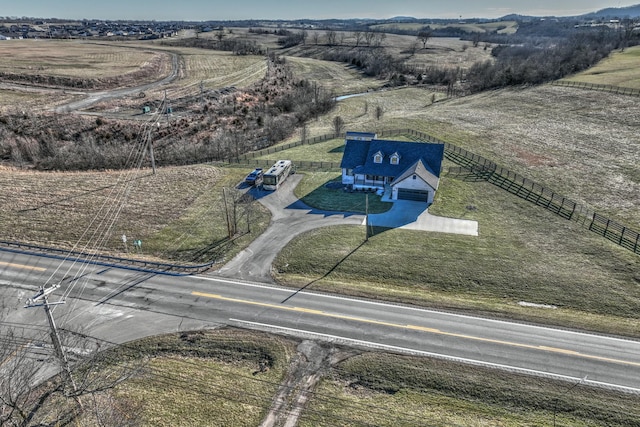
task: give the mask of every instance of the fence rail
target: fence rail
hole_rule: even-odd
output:
[[[552,82],[552,85],[585,89],[590,90],[604,91],[612,93],[633,96],[640,96],[640,89],[623,87],[610,85],[583,82],[560,80]]]
[[[640,255],[640,233],[595,212],[537,183],[498,165],[487,159],[447,142],[441,141],[427,134],[410,129],[407,134],[424,141],[443,143],[445,147],[445,157],[460,166],[458,173],[467,173],[477,180],[485,180],[515,195],[544,208],[568,220],[574,221],[583,227],[610,240],[618,245]]]
[[[458,174],[464,173],[476,180],[481,180],[489,182],[536,205],[543,207],[565,219],[574,221],[580,225],[635,253],[640,255],[640,234],[632,229],[596,213],[553,191],[525,177],[500,166],[485,158],[446,141],[441,140],[425,133],[411,129],[396,129],[379,131],[377,136],[386,137],[404,135],[419,141],[444,144],[446,158],[459,165]],[[286,150],[300,145],[317,143],[346,136],[342,134],[327,134],[246,154],[237,159],[230,159],[229,163],[268,167],[278,160],[274,159],[255,160],[257,157]],[[609,91],[622,94],[640,96],[640,89],[621,88],[613,86],[567,81],[556,81],[557,85]],[[340,164],[332,162],[319,162],[295,161],[297,168],[308,170],[329,170],[340,169]]]
[[[40,254],[45,253],[52,257],[61,258],[72,260],[78,260],[100,265],[109,265],[127,266],[140,270],[148,271],[156,273],[177,275],[188,274],[194,274],[202,272],[206,270],[212,266],[214,262],[195,265],[185,265],[144,260],[97,254],[91,254],[63,249],[24,243],[0,240],[0,245],[6,250]]]

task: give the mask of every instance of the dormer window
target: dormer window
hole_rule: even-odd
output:
[[[398,165],[399,164],[400,156],[396,151],[390,158],[390,164],[394,165]]]
[[[374,163],[378,163],[376,164],[382,163],[383,159],[384,156],[382,152],[378,151],[374,156]]]

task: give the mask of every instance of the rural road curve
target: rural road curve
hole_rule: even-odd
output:
[[[178,76],[178,55],[174,53],[169,53],[172,57],[172,69],[170,74],[161,80],[151,83],[135,87],[110,90],[106,91],[82,93],[87,96],[86,98],[56,107],[54,112],[59,113],[71,112],[87,108],[96,103],[107,100],[120,98],[140,93],[156,87],[170,83]]]

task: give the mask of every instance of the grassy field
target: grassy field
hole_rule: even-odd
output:
[[[342,63],[318,60],[311,58],[288,56],[287,59],[289,63],[293,65],[293,69],[294,73],[297,77],[320,83],[323,88],[332,92],[337,96],[350,94],[367,92],[369,90],[379,89],[385,82],[381,80],[364,78],[361,72],[353,67]]]
[[[124,407],[134,408],[141,426],[236,426],[259,425],[272,403],[272,399],[289,366],[290,359],[295,351],[295,343],[280,337],[238,330],[215,330],[206,332],[196,332],[151,338],[128,344],[122,351],[139,353],[148,360],[141,373],[110,392],[116,403]],[[88,416],[83,425],[94,425]]]
[[[439,233],[380,229],[363,247],[364,234],[361,228],[348,226],[315,230],[294,239],[279,255],[274,264],[278,282],[300,288],[312,282],[314,289],[452,310],[465,310],[497,317],[505,317],[619,334],[638,336],[637,326],[640,298],[638,291],[640,261],[637,256],[569,222],[486,183],[471,183],[445,176],[430,212],[438,215],[479,221],[480,237],[461,236]],[[555,306],[556,310],[520,306],[520,301]],[[370,259],[376,259],[376,268],[371,268]],[[607,298],[602,298],[603,289],[607,290]]]
[[[300,412],[297,425],[306,426],[330,425],[335,426],[375,425],[380,426],[520,426],[559,425],[576,427],[601,426],[640,426],[638,396],[585,387],[578,384],[531,377],[435,359],[351,350],[319,372],[300,372],[295,369],[301,350],[296,340],[259,332],[228,328],[215,330],[187,332],[143,339],[119,347],[95,369],[96,379],[128,367],[135,370],[130,378],[108,391],[96,393],[92,399],[85,399],[85,411],[77,426],[97,425],[93,405],[104,416],[113,404],[121,422],[132,417],[142,426],[238,426],[261,425],[272,407],[276,393],[283,383],[287,383],[289,399],[295,397],[295,388],[313,375],[321,376],[320,384],[307,394],[308,402]],[[287,402],[280,410],[285,419],[293,402]],[[108,361],[119,361],[116,370]]]
[[[635,46],[621,51],[617,51],[613,53],[608,57],[595,66],[579,74],[570,76],[563,79],[564,80],[616,86],[636,89],[640,89],[640,68],[637,66],[640,61],[640,46]]]
[[[222,188],[234,188],[247,173],[242,169],[223,169],[206,166],[161,168],[155,176],[148,170],[128,172],[44,173],[0,168],[0,203],[3,207],[3,214],[0,218],[1,239],[28,242],[65,248],[93,248],[121,254],[123,248],[120,237],[124,232],[130,240],[139,239],[143,241],[142,256],[181,261],[205,262],[234,255],[264,230],[270,219],[268,212],[257,203],[242,206],[241,211],[250,206],[251,232],[229,243],[228,239],[222,199]],[[239,232],[246,232],[246,216],[239,219]],[[110,227],[94,225],[108,223]]]
[[[264,57],[249,55],[236,55],[232,52],[225,52],[212,50],[180,47],[175,47],[153,44],[140,44],[141,47],[153,46],[160,50],[174,53],[178,55],[182,64],[181,74],[177,80],[170,84],[149,92],[149,97],[162,98],[162,94],[166,90],[169,97],[174,99],[189,96],[196,96],[200,94],[201,88],[205,90],[216,90],[231,86],[240,87],[248,86],[264,77],[266,70],[266,62]]]
[[[320,425],[344,426],[361,425],[392,426],[495,426],[514,427],[550,425],[593,427],[603,425],[638,426],[640,415],[637,397],[595,390],[583,387],[467,366],[431,359],[396,356],[387,354],[367,353],[347,360],[334,367],[323,380],[299,425],[305,427]]]
[[[387,30],[397,29],[407,31],[417,31],[427,26],[434,30],[446,28],[452,28],[459,29],[468,33],[482,33],[496,31],[499,33],[508,34],[514,34],[517,30],[517,21],[496,21],[492,22],[468,23],[463,22],[447,24],[427,23],[398,23],[380,24],[372,26],[373,28]]]
[[[57,76],[84,78],[92,78],[115,77],[135,71],[159,60],[164,61],[162,53],[149,50],[131,49],[118,44],[97,43],[72,40],[39,40],[13,40],[8,43],[0,43],[0,55],[4,59],[0,64],[0,72],[6,72],[31,75],[39,74]]]

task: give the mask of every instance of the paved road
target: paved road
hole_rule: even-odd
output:
[[[338,343],[442,357],[468,362],[578,381],[586,377],[586,383],[640,393],[640,342],[636,341],[452,314],[410,307],[293,290],[272,285],[215,277],[177,276],[159,275],[93,265],[84,272],[81,265],[62,264],[56,259],[2,251],[0,255],[0,289],[2,300],[15,309],[13,322],[46,328],[45,316],[40,309],[21,309],[22,302],[33,294],[40,283],[50,276],[55,281],[62,280],[63,286],[58,294],[71,289],[66,304],[55,308],[56,321],[63,327],[84,327],[84,332],[95,337],[117,343],[149,335],[223,325],[234,325],[284,333]],[[63,280],[75,276],[82,277],[76,280]]]

